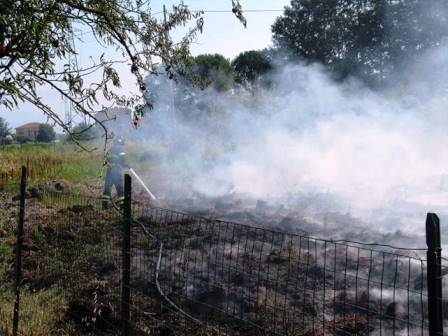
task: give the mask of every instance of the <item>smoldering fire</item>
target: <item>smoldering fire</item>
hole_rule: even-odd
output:
[[[446,185],[448,160],[448,153],[443,149],[448,137],[444,128],[447,118],[448,101],[445,96],[446,86],[443,79],[448,70],[446,63],[440,62],[448,55],[446,46],[430,52],[414,67],[408,70],[408,81],[382,91],[372,91],[353,80],[342,83],[333,82],[322,68],[316,65],[295,64],[278,67],[270,74],[276,88],[258,88],[255,94],[239,88],[223,93],[212,90],[189,89],[189,95],[172,107],[170,84],[159,75],[158,93],[155,108],[137,133],[146,153],[138,157],[157,157],[157,162],[141,167],[156,193],[168,198],[181,195],[185,198],[200,194],[212,197],[236,194],[247,200],[263,199],[273,204],[295,205],[297,198],[308,199],[320,194],[318,202],[325,202],[327,210],[350,214],[385,231],[421,231],[426,211],[437,211],[444,220],[447,214],[443,203],[448,189]],[[309,206],[310,216],[316,215],[319,204]],[[182,83],[173,89],[182,93]]]

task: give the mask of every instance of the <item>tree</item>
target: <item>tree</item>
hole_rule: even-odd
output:
[[[325,64],[338,79],[344,79],[348,76],[358,76],[370,84],[382,84],[399,70],[401,64],[405,64],[407,60],[412,59],[431,47],[439,45],[442,39],[448,35],[448,2],[441,0],[399,0],[395,1],[383,0],[292,0],[291,5],[285,8],[284,15],[278,18],[272,27],[274,43],[277,47],[290,49],[303,60]]]
[[[185,68],[181,73],[186,77],[188,81],[204,89],[210,86],[212,86],[219,91],[223,91],[228,89],[232,81],[233,73],[233,69],[229,60],[220,54],[204,54],[186,59]]]
[[[39,91],[42,87],[50,88],[63,96],[71,105],[76,113],[87,115],[94,120],[100,101],[110,101],[135,108],[135,116],[140,118],[146,107],[150,109],[150,103],[140,99],[146,89],[142,74],[153,71],[153,57],[159,57],[166,66],[169,74],[170,65],[187,56],[189,43],[202,28],[201,12],[192,14],[185,5],[174,6],[165,23],[152,16],[147,1],[135,0],[93,0],[89,1],[73,0],[36,0],[18,1],[0,0],[0,104],[10,109],[15,107],[21,102],[27,102],[36,106],[70,134],[69,124],[62,120],[46,101],[42,101]],[[118,50],[119,59],[107,58],[103,55],[86,67],[78,68],[71,62],[76,56],[75,41],[81,43],[84,35],[93,36],[100,46],[104,45]],[[128,64],[130,71],[134,74],[141,93],[131,96],[121,96],[116,91],[121,85],[116,66],[121,63]],[[193,19],[196,22],[181,41],[175,44],[170,38],[168,32],[172,29]],[[98,82],[88,83],[86,78],[97,72]],[[81,28],[82,34],[77,33]]]
[[[89,124],[85,122],[81,122],[71,129],[72,134],[75,139],[84,141],[89,140],[98,139],[101,135],[101,130],[100,130],[98,125],[96,124]]]
[[[143,80],[144,74],[154,72],[154,58],[159,59],[164,65],[168,76],[173,79],[172,66],[189,56],[189,44],[202,29],[203,24],[202,11],[192,13],[183,3],[171,9],[165,23],[152,15],[150,1],[136,0],[57,0],[0,0],[0,104],[10,109],[16,107],[21,101],[33,104],[70,134],[70,123],[61,119],[47,101],[42,100],[39,90],[43,87],[49,88],[61,95],[70,103],[76,113],[86,115],[94,120],[101,100],[133,108],[135,118],[140,118],[147,109],[151,108],[151,103],[143,98],[148,90]],[[93,60],[90,65],[80,68],[71,60],[76,59],[76,43],[82,43],[84,36],[92,37],[98,44],[100,50],[104,45],[118,52],[118,60],[104,55]],[[119,63],[128,65],[130,70],[135,76],[140,93],[130,96],[123,96],[116,91],[121,84],[117,68]],[[190,21],[194,21],[183,38],[175,43],[170,37],[170,31]],[[236,17],[245,25],[245,19],[239,2],[232,1],[232,10]],[[96,73],[97,82],[90,82],[93,73]],[[106,126],[101,122],[101,126],[108,136]]]
[[[265,74],[271,70],[272,66],[269,60],[262,52],[253,50],[241,53],[232,61],[232,65],[234,69],[235,77],[235,82],[242,84],[258,82],[262,77]]]
[[[47,124],[42,124],[39,126],[38,133],[36,139],[37,141],[42,142],[51,142],[55,140],[56,138],[56,134],[52,126],[51,126]]]
[[[10,128],[8,123],[4,118],[0,117],[0,143],[3,143],[4,138],[8,135],[10,135]]]
[[[400,70],[412,63],[421,55],[425,53],[428,49],[440,46],[441,42],[448,37],[448,1],[442,0],[403,0],[393,3],[383,0],[387,5],[382,5],[385,7],[383,25],[386,33],[382,42],[381,47],[386,66],[391,70]]]
[[[19,143],[19,144],[23,144],[27,143],[31,141],[29,137],[25,136],[16,136],[15,139],[15,141]]]
[[[381,2],[382,0],[349,1],[345,0],[292,0],[290,6],[285,8],[284,15],[276,20],[272,28],[274,41],[277,47],[290,49],[304,61],[322,63],[332,70],[334,75],[340,79],[359,71],[359,65],[363,62],[356,41],[360,39],[358,35],[374,30],[376,32],[375,28],[364,23],[361,30],[358,14],[365,13],[366,17],[376,16],[371,11],[373,2]]]

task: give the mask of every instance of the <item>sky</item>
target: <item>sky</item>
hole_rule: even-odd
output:
[[[289,0],[240,0],[244,10],[250,10],[244,14],[248,21],[247,29],[244,28],[231,11],[231,0],[219,0],[215,1],[205,0],[187,0],[183,2],[193,10],[215,11],[220,10],[228,10],[228,12],[205,12],[204,17],[204,31],[191,46],[191,54],[196,55],[206,53],[220,53],[231,60],[242,51],[262,49],[271,45],[271,26],[277,17],[281,15],[284,7],[289,4]],[[6,119],[13,128],[28,122],[46,122],[47,118],[35,107],[29,104],[22,104],[19,108],[11,111],[1,107],[0,116]],[[76,47],[78,51],[78,62],[80,66],[88,64],[90,57],[98,58],[103,51],[94,41],[92,36],[86,35],[81,42],[76,42]],[[50,90],[43,90],[40,95],[63,117],[66,109],[65,104],[58,94]],[[180,1],[167,1],[155,0],[151,2],[154,15],[162,20],[164,3],[168,10]],[[130,93],[135,90],[134,85],[134,79],[126,67],[120,70],[122,77],[124,91]],[[179,29],[173,33],[173,38],[182,36],[183,30]],[[251,10],[267,10],[263,12],[251,12]],[[105,52],[114,52],[110,49]]]

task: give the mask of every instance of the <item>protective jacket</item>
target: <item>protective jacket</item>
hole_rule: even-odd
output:
[[[112,187],[115,186],[118,198],[117,201],[118,204],[123,198],[124,194],[124,169],[128,169],[128,166],[126,158],[126,154],[123,150],[122,146],[114,145],[111,150],[107,158],[107,168],[104,187],[103,198],[105,202],[103,202],[103,207],[106,208],[107,207],[106,203],[111,197]]]

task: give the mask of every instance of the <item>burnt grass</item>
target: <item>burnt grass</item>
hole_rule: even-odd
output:
[[[292,235],[250,226],[202,219],[186,215],[167,213],[160,209],[136,210],[137,220],[133,223],[131,242],[131,327],[135,335],[170,335],[183,334],[206,335],[311,335],[322,334],[345,335],[350,334],[367,335],[374,330],[406,329],[410,322],[425,320],[426,307],[420,303],[421,293],[426,291],[421,278],[421,265],[405,255],[387,254],[316,240],[304,234]],[[66,322],[75,325],[78,334],[118,334],[120,329],[121,255],[121,215],[114,209],[102,211],[100,200],[65,199],[60,195],[56,205],[44,197],[30,197],[28,201],[23,253],[23,284],[35,292],[58,286],[67,298],[68,306],[64,307]],[[13,215],[17,202],[5,197],[1,207]],[[4,278],[4,283],[12,283],[15,274],[12,262]],[[5,232],[12,247],[16,244],[11,231]]]
[[[138,218],[156,237],[155,246],[163,245],[158,274],[160,285],[165,295],[172,299],[180,309],[202,321],[212,321],[218,326],[228,327],[230,322],[237,323],[241,335],[241,326],[251,326],[244,334],[284,334],[299,335],[314,334],[325,331],[335,334],[366,334],[378,328],[384,330],[413,328],[415,319],[425,319],[425,305],[420,302],[422,294],[425,290],[421,281],[422,271],[417,259],[392,253],[374,252],[356,247],[316,240],[307,236],[293,235],[247,226],[186,216],[165,216],[159,211],[154,211],[151,215]],[[136,270],[141,263],[155,265],[154,246],[139,249],[140,255],[135,257]],[[150,275],[140,274],[140,281],[154,282]]]

